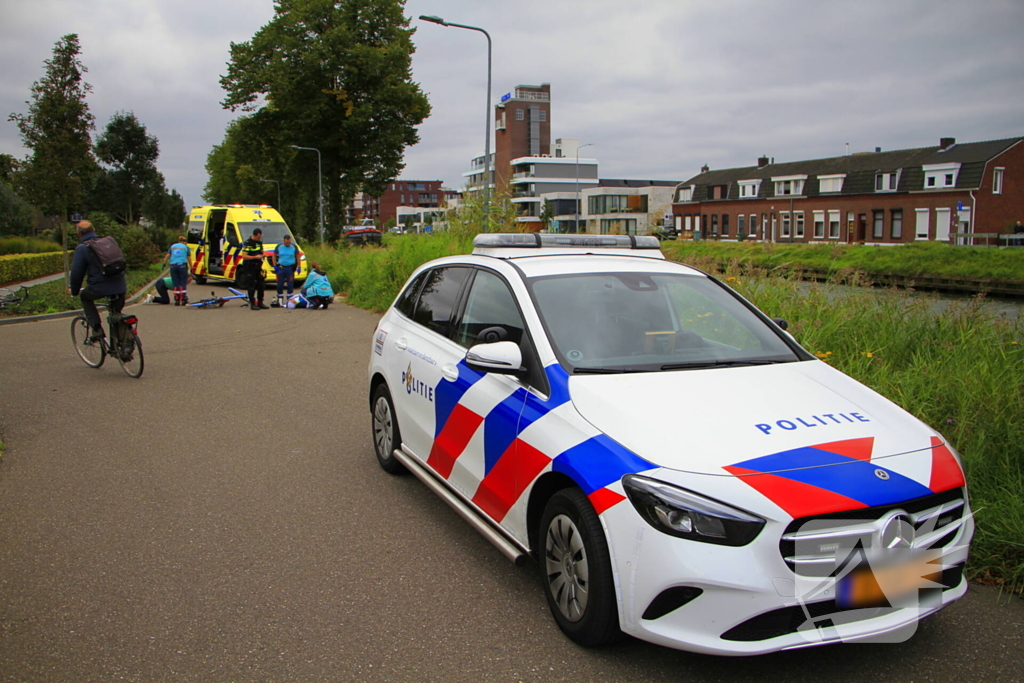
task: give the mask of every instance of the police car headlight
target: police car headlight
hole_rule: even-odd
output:
[[[754,540],[765,524],[765,520],[755,515],[673,485],[653,479],[636,475],[627,475],[622,479],[623,487],[633,506],[649,524],[663,533],[691,540],[729,546],[743,546]]]

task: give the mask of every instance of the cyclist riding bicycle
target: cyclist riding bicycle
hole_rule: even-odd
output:
[[[75,250],[70,276],[70,285],[68,292],[73,296],[80,296],[83,310],[92,330],[89,341],[96,342],[103,338],[104,333],[95,301],[105,297],[109,299],[109,310],[113,313],[120,313],[125,303],[126,283],[124,273],[112,276],[104,275],[99,259],[87,243],[97,238],[92,225],[89,221],[80,221],[76,226],[80,240]],[[86,279],[86,287],[82,288],[83,279]]]

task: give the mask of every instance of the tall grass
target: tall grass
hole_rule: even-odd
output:
[[[896,290],[840,288],[829,284],[812,287],[784,277],[771,276],[733,260],[721,278],[770,316],[786,318],[796,339],[813,354],[889,398],[945,435],[963,457],[978,528],[967,573],[973,578],[1005,585],[1024,593],[1024,321],[987,314],[977,299],[937,306],[937,299],[921,296],[911,298]],[[471,251],[471,234],[434,234],[385,238],[384,246],[341,249],[308,247],[307,254],[326,268],[337,291],[347,293],[349,303],[375,311],[386,310],[411,272],[426,260]],[[715,254],[707,256],[691,255],[687,263],[712,272],[722,260]]]
[[[24,237],[14,236],[12,237],[0,237],[0,255],[17,254],[27,254],[53,252],[61,250],[61,245],[56,242],[32,237]]]

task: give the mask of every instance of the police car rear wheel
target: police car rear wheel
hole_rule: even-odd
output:
[[[546,597],[553,616],[563,632],[580,645],[594,647],[610,643],[620,638],[609,554],[600,520],[584,494],[578,489],[566,489],[554,495],[547,504],[540,524],[543,552],[539,565],[544,581]]]
[[[397,419],[390,394],[385,385],[381,383],[374,392],[372,416],[372,434],[375,453],[380,467],[389,473],[394,474],[404,473],[407,469],[393,456],[393,451],[400,446],[401,442]]]

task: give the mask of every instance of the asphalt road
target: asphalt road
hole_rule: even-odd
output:
[[[338,304],[326,311],[284,310],[250,311],[233,302],[217,310],[136,305],[148,365],[140,381],[126,377],[115,362],[93,371],[72,353],[67,319],[0,326],[0,426],[7,448],[0,465],[0,681],[766,681],[1011,681],[1024,677],[1024,600],[1000,600],[996,590],[974,587],[966,598],[923,623],[911,641],[892,645],[841,645],[745,659],[716,658],[675,651],[632,640],[602,651],[582,650],[561,635],[548,613],[535,565],[515,568],[413,477],[390,477],[377,467],[371,447],[365,371],[376,315]],[[192,286],[193,299],[212,288]]]

